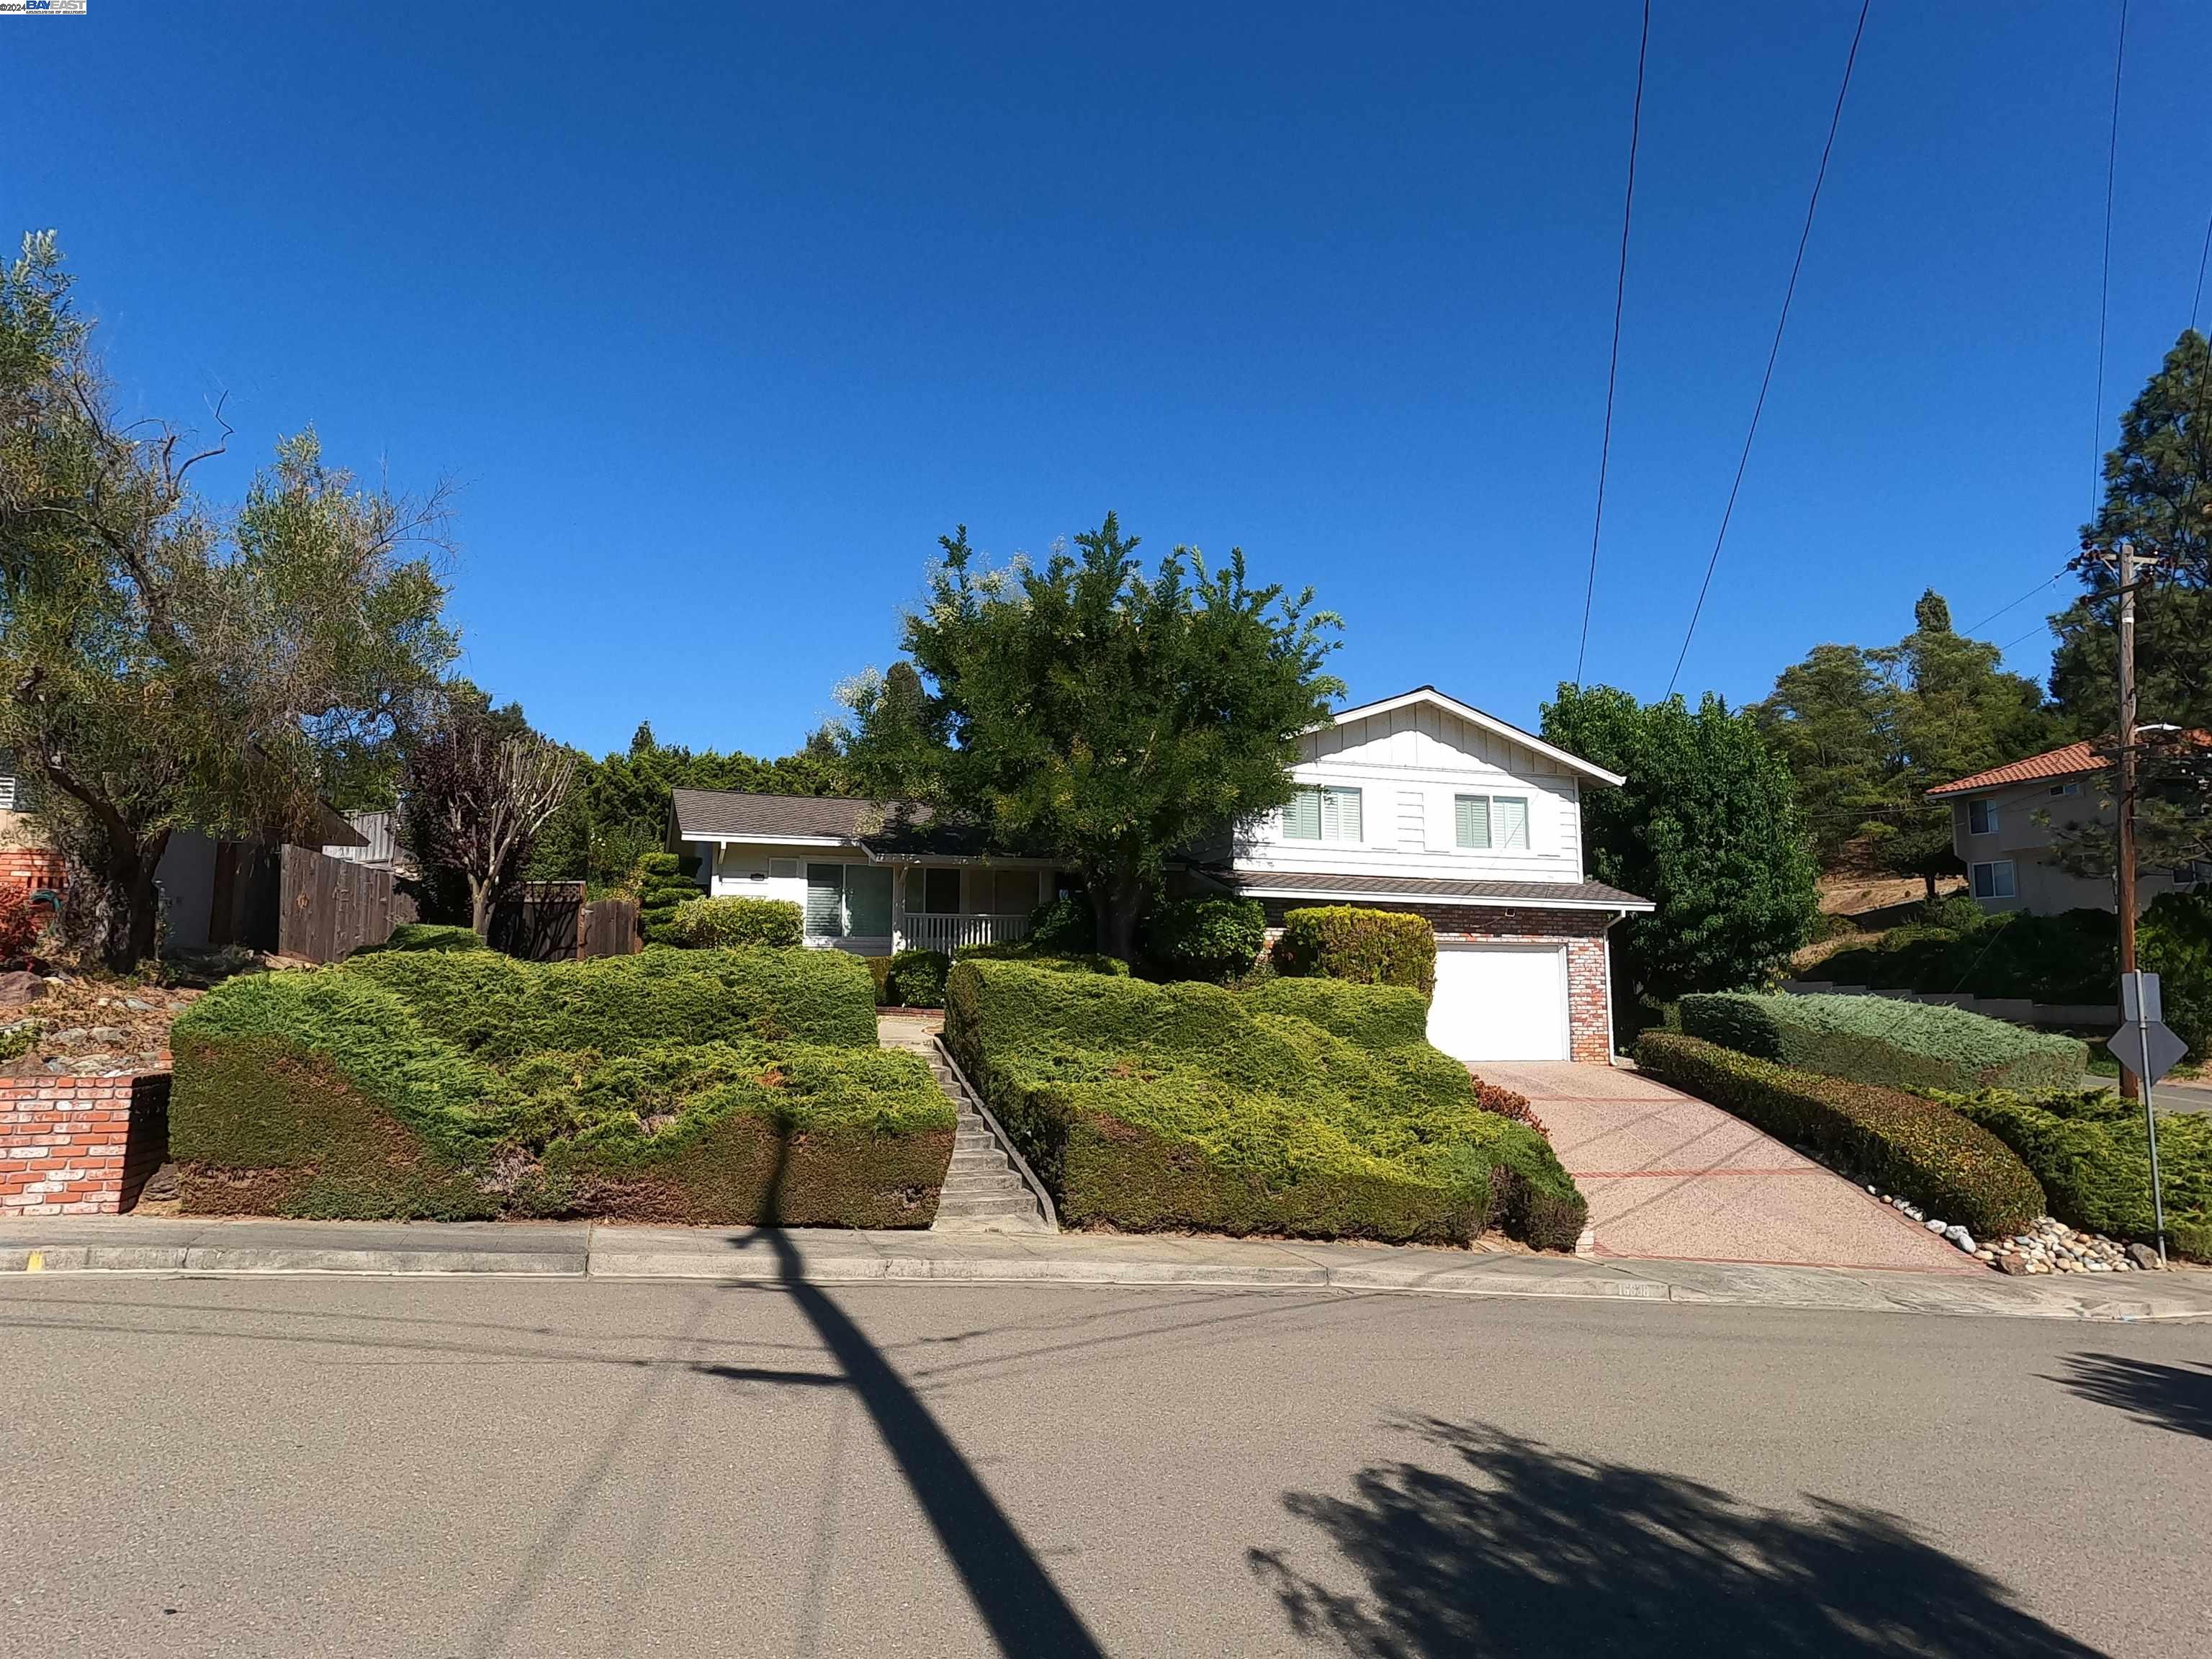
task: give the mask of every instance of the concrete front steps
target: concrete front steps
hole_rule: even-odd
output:
[[[938,1232],[1053,1232],[1036,1197],[1014,1167],[990,1125],[978,1111],[944,1054],[934,1046],[920,1052],[959,1115],[954,1147],[932,1231]]]

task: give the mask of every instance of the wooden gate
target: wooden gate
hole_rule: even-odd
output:
[[[319,963],[334,962],[366,945],[383,944],[390,936],[393,924],[393,878],[391,872],[334,859],[307,848],[287,845],[282,849],[277,925],[277,953]]]

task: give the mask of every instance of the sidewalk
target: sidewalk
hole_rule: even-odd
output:
[[[1430,1249],[1174,1236],[933,1234],[930,1232],[790,1230],[781,1236],[804,1282],[823,1285],[927,1282],[1218,1287],[1556,1298],[2087,1320],[2212,1319],[2212,1273],[2202,1271],[2032,1279],[1795,1266],[1638,1260],[1632,1262]],[[776,1284],[790,1271],[758,1231],[572,1224],[408,1224],[65,1217],[0,1222],[0,1273],[121,1272],[158,1274],[348,1273],[384,1275],[508,1275]]]

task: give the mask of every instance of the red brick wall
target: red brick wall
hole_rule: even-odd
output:
[[[50,849],[0,849],[0,886],[23,889],[49,889],[60,891],[65,884],[64,864],[60,854]]]
[[[1575,1061],[1609,1064],[1612,1054],[1611,1016],[1607,964],[1607,928],[1614,919],[1611,912],[1404,903],[1358,905],[1355,908],[1398,909],[1427,917],[1440,940],[1547,943],[1565,941],[1567,951],[1571,1055]],[[1279,931],[1285,910],[1322,901],[1265,900],[1271,937]]]
[[[0,1079],[0,1216],[118,1212],[131,1206],[146,1180],[167,1158],[168,1073],[135,1076]]]

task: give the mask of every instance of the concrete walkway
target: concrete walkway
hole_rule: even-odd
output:
[[[2198,1271],[2023,1279],[1980,1271],[1969,1276],[1740,1263],[1582,1259],[1522,1253],[1162,1235],[1009,1234],[666,1228],[592,1224],[400,1224],[121,1217],[51,1217],[0,1222],[0,1273],[125,1273],[210,1276],[317,1273],[433,1277],[479,1276],[841,1285],[896,1282],[1217,1287],[1655,1303],[2096,1320],[2212,1319],[2212,1273]]]
[[[1589,1200],[1597,1254],[1601,1257],[1657,1258],[1886,1269],[1986,1277],[1990,1270],[1855,1186],[1723,1110],[1632,1072],[1584,1064],[1539,1062],[1483,1065],[1481,1078],[1528,1096],[1549,1131],[1554,1149]]]

